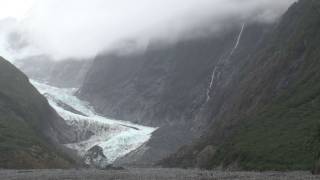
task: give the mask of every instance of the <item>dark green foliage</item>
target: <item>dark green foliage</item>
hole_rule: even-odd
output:
[[[282,106],[277,106],[273,105],[267,108],[267,111],[244,121],[245,122],[237,133],[232,138],[228,143],[224,145],[216,155],[215,162],[224,162],[226,166],[231,162],[237,162],[243,169],[274,170],[284,170],[311,169],[315,157],[314,152],[316,145],[312,143],[314,132],[316,132],[320,116],[320,105],[319,97],[314,101],[292,108],[284,105]]]
[[[265,38],[264,42],[249,59],[239,59],[240,65],[230,86],[223,90],[228,92],[223,105],[225,112],[219,112],[215,118],[211,129],[201,141],[171,157],[163,164],[176,165],[195,165],[200,152],[209,145],[213,145],[217,150],[214,156],[210,157],[211,163],[205,168],[212,168],[222,165],[227,168],[237,168],[249,170],[310,170],[316,160],[316,156],[320,151],[319,143],[314,143],[320,121],[320,18],[320,1],[314,0],[300,0],[291,7],[281,20]]]
[[[320,61],[320,51],[319,47],[320,41],[320,15],[316,9],[320,7],[319,1],[311,1],[303,0],[291,7],[285,15],[275,31],[271,33],[268,48],[261,50],[257,57],[258,64],[263,65],[263,69],[254,65],[252,67],[261,71],[256,74],[258,81],[264,82],[265,84],[254,82],[251,77],[244,77],[250,84],[242,84],[243,92],[248,92],[254,98],[266,99],[262,101],[258,100],[256,106],[253,106],[253,111],[243,117],[239,116],[240,120],[238,124],[241,128],[236,128],[233,135],[222,145],[215,156],[212,165],[224,164],[226,166],[236,162],[242,169],[271,170],[286,170],[311,169],[315,158],[315,149],[320,146],[313,143],[314,135],[320,122]]]
[[[28,78],[11,64],[0,57],[0,168],[38,168],[67,167],[71,164],[61,156],[51,144],[49,138],[45,132],[49,126],[51,120],[55,118],[59,118],[49,106],[45,98],[37,92],[35,88],[30,84]]]

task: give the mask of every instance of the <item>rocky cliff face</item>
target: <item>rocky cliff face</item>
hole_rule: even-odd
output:
[[[80,97],[93,103],[100,113],[114,117],[160,127],[151,141],[130,157],[139,157],[143,162],[152,161],[164,157],[181,145],[188,143],[202,133],[201,139],[189,146],[183,147],[177,153],[161,162],[165,166],[175,166],[211,168],[219,166],[231,168],[269,170],[310,169],[313,163],[314,157],[319,146],[314,141],[317,131],[319,110],[318,105],[319,56],[320,2],[313,0],[301,0],[292,6],[277,23],[270,25],[244,24],[226,32],[222,36],[201,38],[180,42],[174,45],[160,48],[156,46],[150,46],[145,52],[129,56],[103,55],[96,58],[79,93]],[[167,147],[170,142],[179,142]]]
[[[134,153],[143,155],[133,163],[145,162],[153,162],[167,156],[169,152],[174,152],[183,144],[188,144],[205,130],[215,112],[209,108],[213,99],[223,103],[222,97],[214,98],[216,85],[224,88],[230,83],[230,78],[234,76],[234,70],[239,64],[238,59],[250,56],[262,40],[268,29],[268,25],[254,24],[243,24],[226,30],[221,36],[211,36],[183,41],[170,46],[159,46],[154,43],[148,47],[146,51],[128,56],[110,54],[98,56],[94,61],[78,94],[83,99],[92,103],[97,111],[107,116],[117,119],[123,119],[147,125],[160,127],[154,135],[150,142]],[[136,159],[129,156],[129,159]]]
[[[231,72],[235,73],[226,87],[217,86],[216,92],[220,91],[225,93],[217,93],[218,96],[214,96],[209,109],[216,113],[212,118],[211,128],[198,142],[191,146],[181,148],[179,152],[162,162],[168,166],[199,166],[205,168],[211,168],[219,166],[230,168],[269,170],[311,169],[318,147],[317,142],[317,131],[319,112],[319,62],[320,6],[319,1],[307,0],[301,0],[291,7],[281,20],[265,38],[261,44],[252,55],[245,58],[238,59],[239,66]],[[219,103],[219,99],[224,102]]]
[[[63,119],[59,117],[55,111],[50,107],[47,101],[29,82],[28,78],[11,64],[2,58],[0,58],[0,168],[58,168],[69,167],[73,162],[62,152],[62,150],[58,144],[70,142],[73,137]]]
[[[185,123],[190,122],[195,111],[199,110],[206,103],[208,86],[210,86],[213,68],[218,69],[228,63],[231,58],[230,56],[236,44],[241,28],[236,26],[226,32],[220,37],[214,36],[180,42],[174,45],[159,47],[154,43],[145,51],[141,53],[124,56],[112,54],[98,56],[94,61],[79,92],[79,96],[93,103],[98,111],[106,115],[114,117],[133,121],[144,124],[159,126],[175,123]],[[250,51],[258,44],[264,32],[264,26],[252,25],[247,25],[244,30],[242,40],[241,49]],[[247,56],[250,52],[245,52],[241,56]]]

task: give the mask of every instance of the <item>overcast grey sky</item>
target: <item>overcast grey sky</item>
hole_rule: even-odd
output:
[[[151,39],[160,39],[164,41],[170,41],[181,38],[192,30],[200,30],[209,27],[214,30],[218,30],[228,19],[239,23],[256,21],[267,22],[271,22],[278,18],[295,0],[0,0],[0,42],[0,46],[5,46],[9,52],[0,51],[0,53],[7,53],[12,55],[15,52],[8,50],[8,43],[6,43],[8,32],[17,31],[22,34],[23,42],[27,42],[31,45],[23,50],[23,56],[30,54],[44,53],[53,56],[57,59],[70,58],[91,58],[102,51],[112,49],[123,41],[128,39],[133,40],[140,45],[144,45]],[[17,21],[8,21],[3,18],[13,17]],[[4,29],[1,23],[6,24]]]

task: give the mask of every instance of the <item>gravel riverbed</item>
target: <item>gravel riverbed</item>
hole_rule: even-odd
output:
[[[54,170],[0,170],[0,179],[3,180],[230,180],[293,180],[300,180],[304,179],[309,180],[313,180],[320,179],[320,176],[315,176],[308,172],[299,171],[295,172],[250,172],[234,171],[230,172],[226,171],[207,171],[195,170],[173,169],[137,169],[115,170],[107,170],[83,169],[61,170],[58,169]]]

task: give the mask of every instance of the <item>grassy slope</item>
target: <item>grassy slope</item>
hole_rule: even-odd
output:
[[[315,147],[313,143],[320,117],[320,98],[317,97],[310,101],[305,102],[296,106],[292,106],[286,103],[274,104],[268,107],[258,115],[244,121],[245,122],[237,133],[232,137],[230,141],[221,148],[219,150],[214,159],[214,163],[225,163],[225,165],[229,165],[229,163],[237,161],[240,166],[245,169],[272,170],[284,170],[311,169],[315,156]]]
[[[277,79],[287,76],[287,80],[288,84],[285,88],[278,90],[275,94],[269,93],[270,103],[257,105],[255,111],[242,119],[239,124],[241,125],[231,137],[223,146],[219,148],[212,162],[212,166],[222,164],[229,165],[235,162],[242,168],[247,169],[270,170],[283,170],[310,169],[313,164],[316,152],[316,149],[320,147],[315,141],[315,136],[318,130],[318,125],[320,122],[320,61],[320,10],[320,3],[317,1],[310,1],[304,0],[290,9],[275,32],[270,46],[257,57],[258,64],[264,66],[260,67],[255,67],[261,72],[256,72],[258,76],[262,76],[264,78],[244,78],[244,82],[250,83],[249,88],[242,91],[253,92],[254,95],[276,88],[278,84]],[[299,59],[303,60],[298,63]]]
[[[1,58],[0,61],[0,168],[42,168],[65,167],[70,166],[70,163],[57,153],[55,149],[47,143],[48,139],[44,138],[41,128],[45,128],[46,121],[49,121],[50,118],[45,116],[51,116],[51,110],[45,98],[39,94],[36,90],[28,81],[27,77],[12,65],[8,62]]]

